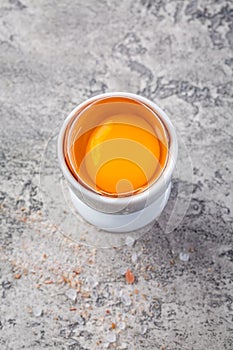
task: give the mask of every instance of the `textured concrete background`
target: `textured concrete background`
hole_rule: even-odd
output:
[[[232,103],[233,91],[232,75],[233,59],[233,9],[231,1],[223,0],[127,0],[121,1],[101,0],[72,1],[0,0],[0,66],[1,170],[0,295],[0,348],[4,350],[33,349],[141,349],[176,350],[233,349],[233,298],[232,283],[233,253],[232,180],[233,162],[232,158],[233,142]],[[61,207],[53,191],[55,180],[50,182],[49,189],[41,200],[39,182],[40,165],[46,143],[75,105],[93,95],[109,91],[128,91],[147,96],[167,111],[186,145],[193,164],[193,177],[181,182],[192,194],[191,205],[182,223],[172,232],[164,234],[157,224],[137,242],[117,248],[102,249],[75,243],[59,233],[59,226],[49,217],[46,202],[50,202],[54,212],[60,213]],[[127,284],[124,274],[128,267],[135,275],[135,284]],[[82,222],[82,242],[92,228]],[[173,194],[179,183],[175,182]]]

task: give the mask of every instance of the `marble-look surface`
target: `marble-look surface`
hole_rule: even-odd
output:
[[[233,167],[232,78],[233,56],[233,9],[231,0],[98,0],[72,1],[0,0],[0,118],[1,122],[0,177],[1,226],[0,237],[0,348],[4,350],[35,349],[109,349],[190,350],[229,350],[233,348],[233,291],[232,284],[233,254],[232,177]],[[189,209],[181,224],[174,231],[165,234],[156,223],[153,228],[133,245],[104,249],[85,246],[85,237],[90,227],[82,222],[82,244],[74,243],[58,232],[58,228],[48,215],[45,202],[50,199],[50,190],[41,197],[40,180],[41,161],[48,141],[74,106],[92,95],[110,91],[127,91],[140,94],[154,100],[170,116],[187,148],[193,168],[193,175],[181,183],[193,194]],[[128,267],[136,275],[134,284],[126,284],[124,273]],[[57,213],[61,209],[55,195],[51,208]],[[50,182],[51,192],[55,183]]]

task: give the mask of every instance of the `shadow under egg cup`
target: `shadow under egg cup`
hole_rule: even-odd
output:
[[[131,93],[115,92],[113,93],[107,93],[95,96],[78,105],[69,115],[64,122],[61,128],[58,138],[58,159],[63,173],[68,183],[71,199],[76,210],[86,221],[103,230],[117,233],[128,232],[140,229],[146,226],[159,217],[168,201],[171,189],[171,181],[177,158],[178,148],[178,144],[175,129],[167,115],[153,102],[141,96]],[[70,131],[70,126],[73,121],[78,119],[82,111],[94,102],[113,97],[121,97],[133,100],[143,105],[155,114],[155,118],[159,119],[165,130],[168,143],[168,150],[166,163],[159,177],[143,191],[127,196],[111,197],[99,193],[90,188],[76,178],[67,164],[66,153],[67,155],[67,135]]]

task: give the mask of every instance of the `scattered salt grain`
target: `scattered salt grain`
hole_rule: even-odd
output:
[[[180,260],[185,262],[189,261],[189,254],[184,252],[180,252],[179,256]]]
[[[141,333],[142,335],[146,334],[147,330],[147,328],[144,324],[141,329]]]
[[[118,327],[120,330],[124,330],[126,327],[125,322],[120,322],[118,323]]]
[[[86,278],[86,282],[90,287],[94,288],[98,286],[98,281],[94,278],[90,276]]]
[[[128,267],[124,266],[122,266],[119,270],[119,271],[121,275],[125,275],[128,269]]]
[[[130,306],[132,302],[131,303],[131,298],[128,296],[130,295],[124,294],[121,296],[121,299],[122,303],[126,306]]]
[[[33,308],[33,315],[36,317],[40,317],[41,316],[43,311],[41,307],[40,306],[36,306],[34,307]]]
[[[120,345],[120,349],[125,350],[123,349],[128,349],[128,344],[127,343],[123,343]]]
[[[78,324],[80,325],[84,325],[85,323],[85,321],[83,317],[81,316],[77,316],[77,318],[76,319]]]
[[[112,332],[111,332],[107,334],[106,339],[107,342],[112,343],[116,342],[116,334]]]
[[[77,293],[75,289],[71,289],[67,290],[66,294],[67,298],[75,302],[77,298]]]
[[[136,253],[135,252],[132,254],[131,261],[132,259],[132,263],[136,263],[137,262],[137,258],[138,258]]]
[[[130,247],[132,247],[134,245],[135,241],[133,237],[129,236],[128,235],[125,241],[125,244]]]

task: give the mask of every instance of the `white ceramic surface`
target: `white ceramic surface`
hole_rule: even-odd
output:
[[[111,232],[119,233],[128,232],[140,229],[150,223],[158,217],[162,212],[168,200],[170,194],[171,188],[171,182],[168,187],[164,193],[151,204],[143,209],[132,213],[126,214],[114,214],[104,213],[96,210],[87,205],[77,197],[74,193],[70,188],[70,193],[71,199],[77,211],[85,220],[103,230]]]

